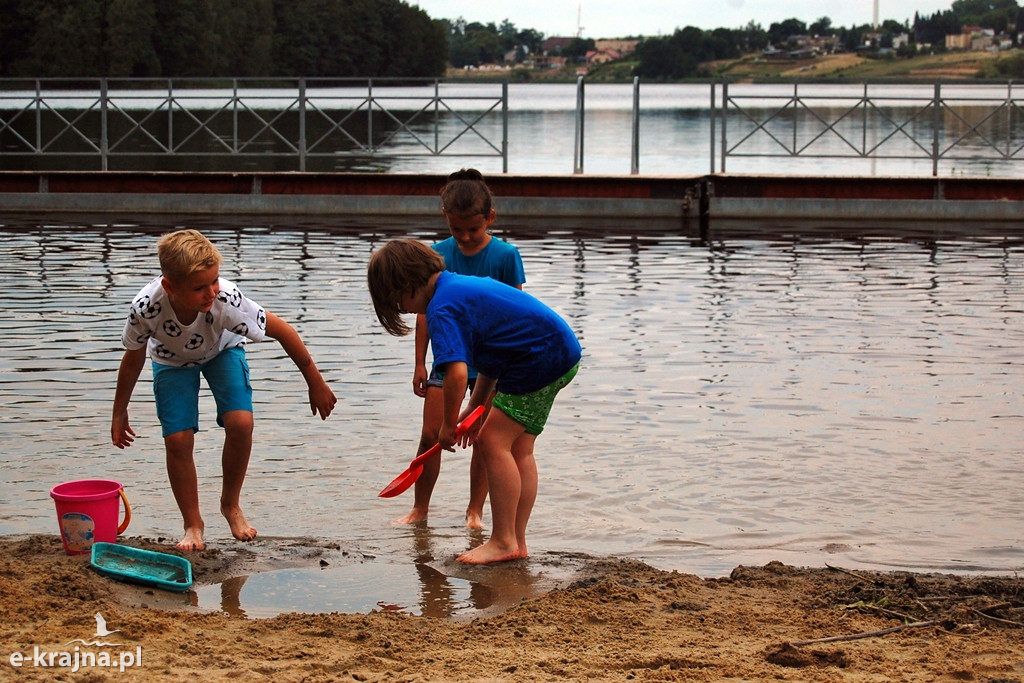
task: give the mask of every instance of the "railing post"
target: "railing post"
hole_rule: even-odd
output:
[[[168,79],[167,84],[168,92],[168,96],[167,100],[168,104],[168,144],[167,146],[168,154],[173,155],[174,153],[174,145],[173,141],[174,137],[174,126],[173,122],[174,108],[174,101],[172,80]]]
[[[721,118],[722,122],[721,143],[721,172],[726,173],[727,143],[727,127],[729,99],[728,94],[728,82],[724,80],[722,90],[723,95],[722,100],[722,111]]]
[[[508,173],[508,81],[504,80],[502,86],[502,145],[503,173]]]
[[[939,83],[935,83],[934,87],[933,110],[933,130],[932,153],[932,173],[933,177],[938,176],[939,148],[939,132],[941,121],[941,113],[940,109],[941,105],[941,87]]]
[[[433,100],[434,118],[433,133],[434,131],[434,144],[432,152],[438,155],[440,145],[439,138],[440,116],[440,94],[439,79],[434,79],[434,96]]]
[[[870,104],[869,93],[869,86],[867,82],[863,82],[862,89],[861,125],[862,135],[861,133],[860,149],[862,155],[868,148],[868,129]]]
[[[584,78],[579,76],[577,82],[577,95],[576,114],[573,169],[574,174],[582,174],[584,169],[584,100]]]
[[[1012,79],[1007,83],[1007,94],[1004,107],[1005,111],[1006,143],[1003,152],[1004,158],[1009,158],[1012,148],[1012,139],[1013,129],[1012,125],[1013,115],[1013,82]]]
[[[798,116],[800,105],[798,90],[798,85],[795,81],[793,84],[793,98],[792,102],[793,114],[793,121],[791,147],[793,153],[796,154],[798,149]]]
[[[639,77],[634,77],[633,84],[633,102],[632,125],[632,143],[631,166],[631,174],[635,175],[639,173],[639,113],[640,109],[639,86]]]
[[[373,83],[372,79],[368,79],[367,84],[367,114],[368,118],[367,125],[367,148],[373,153],[374,148],[373,143]]]
[[[307,102],[306,89],[306,79],[300,76],[299,83],[299,166],[299,170],[304,173],[307,169],[306,119]]]
[[[42,98],[41,85],[39,79],[35,79],[36,90],[35,105],[35,154],[41,154],[42,152],[42,102]]]
[[[240,140],[238,123],[239,107],[239,97],[238,92],[237,79],[232,79],[232,147],[233,153],[238,154],[240,149]]]
[[[715,169],[715,144],[716,122],[716,85],[713,80],[710,84],[710,164],[710,173],[714,175]]]
[[[108,155],[109,151],[108,134],[108,83],[106,78],[101,78],[100,85],[101,92],[100,97],[101,101],[100,105],[101,115],[100,147],[101,151],[101,167],[102,171],[109,171]]]

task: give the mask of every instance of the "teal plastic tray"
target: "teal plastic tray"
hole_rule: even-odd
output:
[[[192,568],[189,561],[177,555],[146,550],[112,543],[97,542],[92,545],[91,564],[98,573],[115,579],[177,592],[183,592],[189,589],[193,583]]]

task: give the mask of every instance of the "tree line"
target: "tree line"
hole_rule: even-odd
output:
[[[449,55],[444,26],[419,9],[399,0],[0,0],[0,77],[266,77],[270,76],[339,77],[431,77],[443,75]]]
[[[534,29],[520,29],[508,21],[484,24],[457,19],[436,19],[400,0],[0,0],[0,77],[441,77],[449,65],[459,68],[506,61],[523,62],[540,53],[545,36]],[[707,62],[734,58],[772,46],[785,50],[795,35],[834,36],[842,47],[853,51],[864,44],[865,35],[876,30],[869,25],[834,28],[827,15],[808,25],[794,18],[773,23],[766,29],[753,21],[743,28],[704,30],[689,26],[664,37],[639,37],[633,73],[641,77],[666,80],[707,76]],[[955,0],[949,10],[926,16],[915,15],[912,25],[888,20],[879,28],[881,48],[892,44],[894,36],[907,32],[911,42],[905,54],[916,53],[918,45],[944,46],[945,35],[959,32],[962,26],[976,25],[1011,34],[1016,44],[1016,26],[1024,26],[1024,16],[1016,0]],[[594,44],[594,40],[575,38],[561,55],[579,61]]]
[[[950,9],[924,16],[916,13],[912,24],[886,20],[877,28],[867,24],[850,27],[834,27],[827,15],[809,25],[797,19],[790,19],[771,24],[767,30],[752,22],[741,30],[719,29],[707,31],[689,27],[676,31],[671,37],[646,39],[638,45],[634,75],[653,79],[677,79],[708,76],[706,63],[717,60],[732,59],[770,47],[788,49],[796,36],[835,37],[839,46],[848,51],[855,51],[869,43],[865,37],[877,35],[875,48],[892,48],[896,36],[907,34],[909,42],[896,51],[895,57],[910,57],[925,45],[931,51],[945,51],[945,35],[960,33],[964,26],[978,26],[993,30],[996,34],[1009,33],[1015,46],[1017,42],[1017,26],[1024,26],[1024,14],[1015,0],[955,0]]]

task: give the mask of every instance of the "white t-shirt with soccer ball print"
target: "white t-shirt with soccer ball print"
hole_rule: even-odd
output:
[[[177,320],[167,294],[161,284],[162,278],[157,277],[142,288],[134,299],[122,336],[122,342],[126,349],[137,349],[147,344],[150,358],[156,363],[179,367],[191,367],[208,362],[223,350],[244,345],[247,340],[258,341],[264,339],[266,327],[266,314],[263,308],[243,295],[235,284],[223,278],[218,279],[220,290],[209,312],[199,313],[190,325],[183,325]]]

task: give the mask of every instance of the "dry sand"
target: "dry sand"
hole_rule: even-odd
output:
[[[0,589],[2,596],[0,680],[151,681],[223,681],[272,679],[276,681],[548,681],[552,680],[641,681],[974,681],[1007,683],[1024,681],[1024,583],[1023,579],[851,571],[840,568],[794,568],[773,562],[763,567],[737,567],[728,578],[705,578],[654,569],[637,561],[595,558],[580,562],[570,580],[495,614],[466,622],[410,615],[385,609],[367,614],[288,614],[266,619],[249,619],[182,606],[167,608],[162,592],[117,583],[92,571],[85,556],[67,557],[56,535],[1,538]],[[213,583],[261,569],[244,554],[211,549],[190,555],[197,584]],[[123,673],[116,669],[42,667],[33,658],[34,652],[67,652],[108,652],[116,663],[121,652],[142,657]],[[95,613],[101,613],[120,646],[84,646],[74,639],[88,639],[96,628]],[[167,545],[132,538],[131,544],[171,552]],[[317,563],[318,548],[310,546],[302,561]],[[21,668],[12,667],[11,654],[24,653]]]

